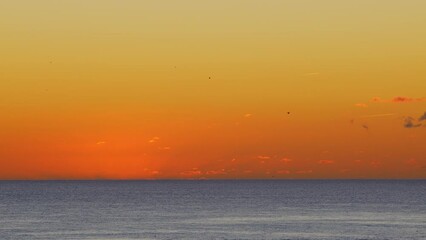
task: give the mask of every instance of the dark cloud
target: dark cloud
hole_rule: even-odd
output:
[[[418,101],[422,101],[422,99],[414,99],[409,97],[405,97],[397,96],[399,97],[395,97],[390,101],[393,102],[397,103],[400,102],[407,102]]]
[[[426,111],[419,119],[419,121],[421,121],[426,120]]]
[[[370,128],[365,124],[363,124],[362,127],[367,130]]]
[[[413,122],[415,121],[415,119],[411,117],[407,117],[406,119],[405,117],[404,123],[404,127],[407,128],[414,128],[422,126],[422,124],[421,123],[417,123]]]

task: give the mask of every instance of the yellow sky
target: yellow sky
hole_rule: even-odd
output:
[[[108,0],[30,1],[3,0],[0,6],[0,179],[103,178],[400,178],[426,178],[426,120],[418,120],[426,111],[426,27],[425,0],[384,0],[370,1],[363,0],[225,1],[112,1]]]

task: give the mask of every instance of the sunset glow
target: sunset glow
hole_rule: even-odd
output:
[[[106,0],[76,1],[17,1],[7,0],[0,3],[0,179],[279,179],[426,178],[426,1],[307,0],[163,1],[120,1]]]

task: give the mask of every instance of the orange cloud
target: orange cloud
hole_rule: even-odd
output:
[[[292,162],[294,160],[287,158],[283,158],[282,157],[281,162],[288,163]]]
[[[378,167],[382,164],[381,163],[380,161],[372,161],[371,160],[370,165],[374,167]]]
[[[221,169],[219,170],[211,170],[206,172],[207,175],[221,175],[226,173],[225,169]]]
[[[192,170],[181,172],[180,174],[186,177],[191,177],[189,178],[199,176],[203,173],[201,171],[196,168],[193,168]]]
[[[147,142],[152,143],[158,142],[157,141],[161,138],[158,137],[154,137]]]
[[[354,105],[357,107],[365,108],[369,106],[368,105],[364,103],[358,103]]]
[[[321,160],[317,162],[320,164],[332,164],[335,162],[332,160]]]
[[[288,170],[281,170],[277,171],[277,174],[290,174],[290,171]]]
[[[157,149],[162,150],[171,150],[171,147],[166,146],[164,147],[160,147]]]
[[[264,160],[272,159],[270,158],[272,157],[268,156],[260,155],[256,157],[259,159]]]
[[[313,172],[313,170],[300,170],[295,172],[297,173],[295,174],[309,174]]]
[[[408,159],[410,160],[406,160],[405,163],[406,164],[411,166],[415,166],[418,165],[418,161],[415,159]]]

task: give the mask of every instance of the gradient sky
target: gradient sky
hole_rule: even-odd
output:
[[[178,1],[88,0],[1,0],[0,9],[0,179],[143,179],[176,178],[207,179],[242,178],[426,178],[426,100],[426,0],[266,0],[217,0],[213,1],[185,0]]]

